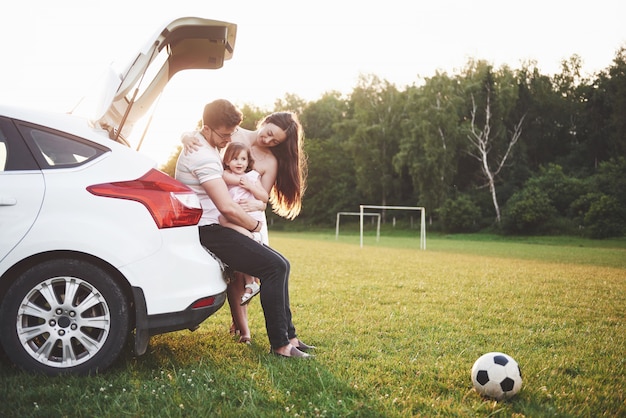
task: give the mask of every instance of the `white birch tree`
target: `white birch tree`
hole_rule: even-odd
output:
[[[525,115],[520,118],[519,122],[515,125],[507,144],[505,152],[499,156],[493,156],[493,142],[495,138],[491,133],[492,124],[491,117],[491,91],[487,87],[485,110],[485,120],[482,128],[477,126],[476,116],[478,108],[473,93],[472,96],[472,106],[471,115],[470,132],[467,137],[472,146],[472,150],[468,153],[480,162],[481,171],[486,181],[486,185],[489,189],[496,215],[496,221],[499,225],[501,219],[500,209],[497,197],[496,184],[496,178],[504,166],[514,146],[520,137],[522,132],[522,125]]]

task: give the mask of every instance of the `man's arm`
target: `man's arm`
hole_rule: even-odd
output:
[[[261,226],[260,226],[259,222],[250,216],[240,207],[238,203],[234,202],[229,193],[226,184],[222,178],[212,179],[201,184],[209,197],[223,216],[231,222],[244,228],[252,232],[258,232]]]

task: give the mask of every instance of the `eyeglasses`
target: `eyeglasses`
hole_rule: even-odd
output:
[[[237,128],[232,132],[228,134],[224,134],[220,133],[213,129],[214,128],[209,127],[209,129],[213,132],[220,138],[224,140],[231,138],[238,130],[238,128]]]

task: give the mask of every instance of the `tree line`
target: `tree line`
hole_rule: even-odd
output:
[[[298,113],[306,134],[305,147],[308,158],[308,184],[300,216],[290,223],[305,225],[333,226],[338,211],[357,211],[361,204],[378,205],[424,206],[430,228],[446,232],[496,231],[507,234],[576,234],[597,238],[626,236],[626,45],[617,50],[613,62],[608,68],[590,76],[582,76],[582,59],[575,55],[561,63],[561,73],[550,76],[542,74],[534,62],[523,63],[518,70],[505,66],[497,68],[485,61],[470,59],[462,69],[452,73],[442,72],[402,89],[374,75],[362,75],[349,95],[329,91],[315,102],[307,102],[292,93],[276,101],[272,110],[243,105],[244,127],[255,130],[255,123],[270,111],[291,110]],[[162,169],[172,175],[176,155]],[[268,210],[271,221],[280,225],[283,221]],[[394,217],[403,218],[399,211]]]

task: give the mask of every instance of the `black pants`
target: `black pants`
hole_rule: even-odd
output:
[[[233,270],[241,272],[259,278],[261,282],[260,300],[264,313],[267,332],[271,347],[275,349],[289,344],[289,338],[297,338],[290,308],[288,284],[290,269],[289,261],[278,252],[249,238],[234,230],[217,224],[213,224],[199,227],[200,240],[202,245],[208,249]]]

